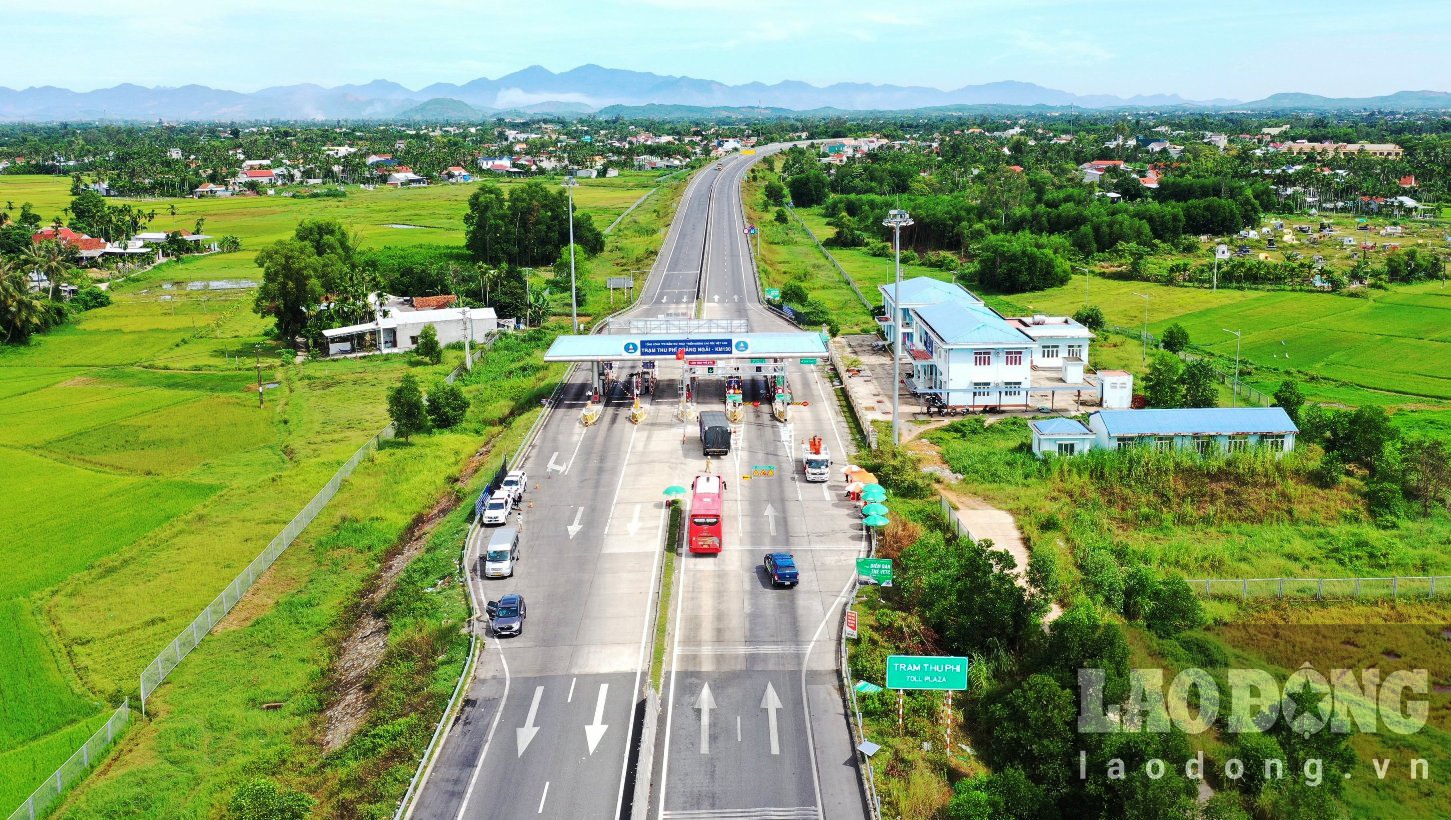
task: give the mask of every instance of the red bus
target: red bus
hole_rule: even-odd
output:
[[[688,547],[690,552],[712,554],[721,552],[723,531],[723,510],[722,483],[718,475],[702,474],[695,477],[692,487],[691,503],[688,514]]]

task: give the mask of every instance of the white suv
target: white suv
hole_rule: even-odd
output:
[[[485,525],[500,525],[505,524],[512,505],[508,493],[500,489],[490,496],[484,507],[481,522]]]
[[[520,503],[527,486],[527,477],[524,471],[516,470],[508,473],[502,482],[497,492],[502,493],[514,503]]]

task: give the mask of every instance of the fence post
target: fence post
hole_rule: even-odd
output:
[[[1429,576],[1429,587],[1428,598],[1432,598],[1435,596],[1436,576]]]
[[[1204,583],[1205,585],[1205,595],[1208,596],[1211,594],[1211,579],[1205,579]]]
[[[1353,595],[1357,600],[1360,594],[1361,582],[1361,578],[1357,577],[1355,579]]]
[[[1285,596],[1285,577],[1278,578],[1278,596],[1282,598],[1286,597]]]
[[[1323,594],[1324,578],[1318,580],[1316,598],[1319,599],[1323,599]]]
[[[1242,591],[1242,598],[1247,598],[1248,594],[1248,578],[1241,578]]]
[[[1398,585],[1399,577],[1392,577],[1392,589],[1393,601],[1398,599]]]

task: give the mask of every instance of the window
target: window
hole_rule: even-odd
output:
[[[1057,359],[1060,355],[1060,347],[1055,343],[1050,345],[1042,345],[1040,348],[1040,356],[1045,359]]]
[[[1003,396],[1004,400],[1011,399],[1023,399],[1022,382],[1005,382],[1003,386]]]
[[[1131,437],[1119,437],[1115,439],[1116,448],[1122,450],[1133,448],[1138,443],[1136,438]]]
[[[1009,366],[1020,366],[1022,363],[1022,351],[1018,350],[1006,351],[1005,358],[1005,364]]]
[[[990,383],[986,382],[973,382],[973,393],[974,399],[987,398],[990,393]]]
[[[1171,450],[1174,445],[1174,436],[1156,436],[1153,441],[1154,449],[1161,452],[1165,452]]]
[[[1278,451],[1283,451],[1285,448],[1286,436],[1283,434],[1267,434],[1260,437],[1260,444]]]
[[[1247,435],[1234,435],[1229,437],[1227,445],[1227,452],[1244,452],[1248,447],[1249,443],[1249,439]]]
[[[1057,445],[1057,453],[1061,456],[1070,456],[1074,455],[1076,446],[1074,442],[1059,442]]]
[[[1066,349],[1066,355],[1070,358],[1074,358],[1083,359],[1083,346],[1070,344]]]
[[[992,362],[992,351],[988,350],[978,350],[974,352],[974,366],[990,366]]]
[[[1194,439],[1194,446],[1199,455],[1206,456],[1210,454],[1213,448],[1214,440],[1212,436],[1196,436]]]

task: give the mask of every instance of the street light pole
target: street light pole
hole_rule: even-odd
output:
[[[1142,358],[1142,363],[1146,368],[1147,364],[1148,329],[1147,331],[1149,308],[1149,304],[1150,296],[1142,293],[1136,293],[1134,294],[1144,300],[1144,319],[1141,339],[1143,347]]]
[[[912,226],[913,222],[907,211],[900,209],[892,209],[882,224],[893,229],[894,235],[895,267],[895,280],[893,294],[893,313],[891,325],[894,338],[892,346],[893,354],[892,438],[894,446],[900,444],[900,358],[902,309],[900,305],[900,287],[902,278],[900,263],[900,232],[902,227]]]
[[[571,284],[571,312],[573,333],[578,334],[579,328],[577,313],[577,301],[576,292],[575,269],[574,220],[572,194],[573,190],[578,184],[572,172],[564,178],[563,183],[568,195],[569,221],[569,245]]]
[[[1232,390],[1232,395],[1231,406],[1236,408],[1237,404],[1238,382],[1240,359],[1240,353],[1242,338],[1242,331],[1225,329],[1224,332],[1229,333],[1236,336],[1236,347],[1235,366]]]

